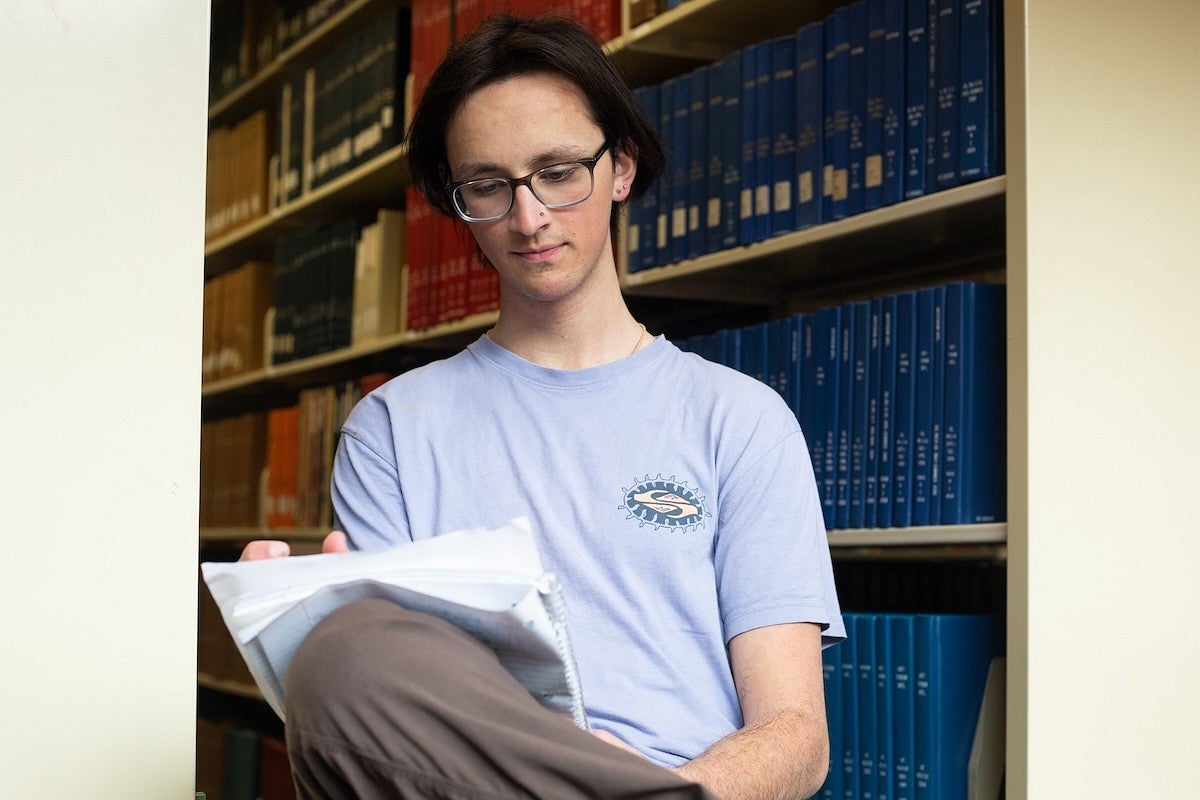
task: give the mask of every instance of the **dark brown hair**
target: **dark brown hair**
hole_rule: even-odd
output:
[[[559,17],[526,18],[500,14],[485,21],[473,32],[453,46],[427,83],[407,134],[412,183],[437,211],[452,217],[454,213],[446,186],[449,175],[445,136],[451,119],[464,100],[483,86],[519,75],[542,72],[561,75],[579,87],[587,103],[593,120],[613,148],[636,157],[637,170],[629,198],[636,201],[664,170],[662,142],[624,80],[589,33],[570,19]],[[614,232],[621,205],[614,202],[611,225]]]

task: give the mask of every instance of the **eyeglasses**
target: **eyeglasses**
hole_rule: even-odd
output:
[[[568,207],[581,203],[589,198],[594,188],[594,167],[609,146],[606,141],[593,157],[560,163],[541,168],[521,178],[485,178],[447,184],[457,215],[467,222],[482,222],[500,219],[508,214],[513,205],[516,188],[522,185],[527,186],[536,199],[545,207],[555,209]]]

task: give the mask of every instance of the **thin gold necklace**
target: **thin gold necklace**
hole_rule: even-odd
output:
[[[642,324],[641,323],[639,336],[632,350],[629,355],[632,355],[638,351],[647,333],[646,325]]]

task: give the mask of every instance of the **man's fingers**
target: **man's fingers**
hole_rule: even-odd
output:
[[[290,554],[290,547],[287,542],[276,540],[255,540],[246,545],[239,559],[241,561],[286,557]]]
[[[348,541],[345,533],[340,531],[331,531],[325,538],[322,544],[322,553],[340,553],[349,551]]]

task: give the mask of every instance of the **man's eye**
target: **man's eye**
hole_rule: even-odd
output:
[[[572,179],[581,168],[579,164],[565,164],[547,168],[539,173],[539,178],[544,181],[551,183],[557,183],[566,182]]]
[[[502,191],[507,185],[501,181],[487,181],[485,182],[471,184],[465,187],[473,197],[484,198],[494,196]]]

